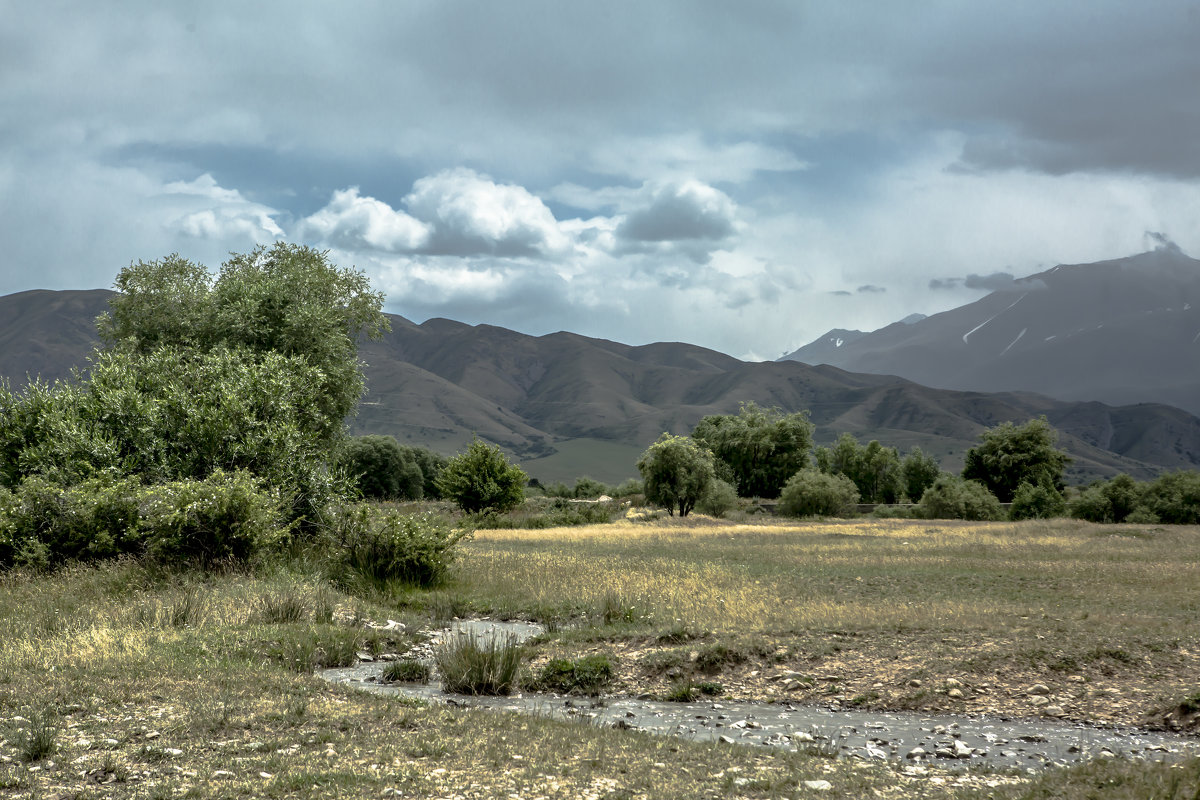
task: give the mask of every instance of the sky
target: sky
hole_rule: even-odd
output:
[[[216,270],[228,255],[281,239],[327,250],[336,264],[363,270],[386,296],[385,309],[419,322],[434,316],[502,326],[535,335],[567,330],[633,344],[682,340],[750,360],[773,359],[836,327],[871,330],[915,313],[936,313],[1053,265],[1124,257],[1169,242],[1195,257],[1200,246],[1200,2],[1091,0],[920,3],[674,0],[588,2],[477,1],[118,3],[0,0],[0,290],[109,288],[122,267],[176,253]]]

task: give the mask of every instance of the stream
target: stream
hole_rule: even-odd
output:
[[[524,694],[502,697],[446,694],[435,684],[384,683],[378,680],[387,662],[369,662],[320,672],[324,679],[368,691],[456,705],[538,715],[699,740],[814,751],[837,756],[955,767],[979,766],[1033,770],[1100,757],[1161,758],[1200,755],[1200,739],[1165,732],[1051,721],[911,713],[831,710],[815,706],[722,700],[684,703],[645,700],[622,696],[586,698],[548,694]],[[451,635],[500,636],[522,641],[543,632],[542,626],[532,623],[457,619],[450,628],[435,632],[418,656],[431,653],[438,642]]]

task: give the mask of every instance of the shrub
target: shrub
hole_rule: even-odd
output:
[[[391,499],[420,500],[424,494],[424,474],[411,452],[400,446],[394,437],[382,435],[352,436],[343,443],[338,453],[338,463],[355,483],[362,496],[374,499]]]
[[[523,649],[512,636],[505,637],[493,636],[482,637],[465,634],[458,634],[444,642],[435,652],[435,662],[442,679],[443,690],[452,693],[480,695],[508,695],[516,688],[524,655]]]
[[[1068,514],[1073,518],[1099,523],[1114,522],[1111,503],[1100,486],[1092,486],[1081,491],[1079,495],[1071,500],[1068,505]]]
[[[923,495],[919,504],[921,516],[928,519],[957,519],[981,521],[1002,519],[1003,514],[999,501],[981,484],[975,481],[967,480],[943,473]]]
[[[457,503],[465,512],[472,513],[492,509],[502,512],[515,508],[524,500],[524,490],[528,477],[520,468],[509,464],[498,446],[490,446],[475,438],[466,452],[452,458],[442,470],[437,483],[442,496]]]
[[[720,479],[714,479],[710,484],[707,490],[697,504],[696,509],[700,513],[719,518],[724,516],[728,511],[737,507],[738,499],[736,491],[732,485]]]
[[[1161,475],[1146,488],[1143,503],[1145,509],[1156,515],[1161,522],[1171,524],[1200,524],[1200,473],[1194,472],[1180,471]]]
[[[624,498],[642,494],[644,490],[643,482],[635,478],[629,478],[613,488],[612,496],[618,498]]]
[[[469,529],[454,529],[446,519],[429,513],[405,515],[389,509],[376,509],[364,503],[350,506],[343,510],[338,521],[339,535],[345,566],[358,575],[377,582],[400,581],[420,586],[428,586],[440,583],[455,558],[454,546],[470,534]]]
[[[553,659],[544,665],[534,682],[534,688],[540,690],[596,696],[613,680],[615,673],[614,666],[609,655],[601,653],[587,655],[575,660],[561,658]]]
[[[1001,501],[1010,502],[1021,483],[1039,484],[1044,477],[1061,493],[1063,487],[1062,476],[1066,465],[1071,459],[1056,447],[1058,434],[1043,416],[1019,426],[1007,422],[982,432],[980,445],[967,450],[962,478],[978,481]]]
[[[585,476],[577,479],[572,492],[572,496],[577,499],[594,499],[604,495],[610,495],[610,488],[605,484]]]
[[[244,560],[278,544],[285,532],[279,521],[279,502],[276,496],[263,490],[254,476],[244,471],[228,473],[218,470],[204,480],[175,481],[143,489],[139,506],[141,518],[139,534],[149,555],[163,562],[174,563],[182,561],[207,565],[226,560]]]
[[[1054,486],[1048,477],[1043,476],[1036,486],[1024,481],[1014,494],[1008,517],[1013,520],[1030,519],[1046,519],[1062,516],[1066,510],[1066,503],[1062,495]]]
[[[843,516],[852,514],[859,498],[859,493],[853,482],[844,475],[823,473],[815,469],[803,469],[791,477],[783,488],[779,509],[781,514],[798,517],[809,516]]]

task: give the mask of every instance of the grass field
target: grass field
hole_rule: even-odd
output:
[[[662,692],[672,672],[716,674],[730,695],[865,706],[1045,714],[1025,690],[1033,681],[1047,685],[1053,705],[1067,717],[1129,721],[1151,716],[1196,694],[1200,676],[1200,529],[1051,523],[977,524],[877,521],[735,525],[699,518],[537,531],[480,531],[466,544],[451,584],[429,592],[388,585],[349,594],[328,583],[301,558],[252,570],[205,575],[164,571],[131,562],[69,569],[50,576],[0,575],[0,794],[15,797],[825,797],[1195,797],[1200,790],[1200,763],[1153,765],[1108,761],[1042,776],[908,774],[901,768],[832,759],[819,752],[788,753],[688,742],[554,721],[422,705],[350,692],[314,677],[313,668],[351,663],[358,653],[401,652],[414,638],[365,625],[394,619],[415,628],[451,615],[476,612],[543,619],[558,631],[537,647],[536,657],[604,651],[618,664],[620,690]],[[839,678],[785,689],[766,676],[778,670]],[[804,781],[829,781],[829,790],[811,790]]]

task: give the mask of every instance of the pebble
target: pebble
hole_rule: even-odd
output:
[[[959,688],[963,686],[962,682],[954,678],[950,678],[945,681],[945,686],[951,689],[955,688]]]
[[[927,751],[923,748],[918,746],[907,752],[905,756],[908,759],[919,759],[924,757],[927,755]]]
[[[232,771],[224,770],[217,770],[212,773],[211,777],[215,779],[226,779],[236,777]]]
[[[828,780],[807,780],[802,782],[802,784],[805,788],[816,791],[825,791],[832,790],[833,786]]]
[[[1027,694],[1032,695],[1048,695],[1050,691],[1049,687],[1041,683],[1030,686],[1027,690]]]
[[[1040,707],[1049,705],[1050,701],[1046,696],[1034,696],[1029,699],[1029,705],[1036,707]]]
[[[962,699],[964,695],[961,689],[957,688],[951,688],[947,694],[948,697],[956,699]]]

